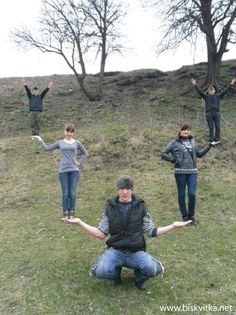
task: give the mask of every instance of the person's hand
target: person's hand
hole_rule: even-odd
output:
[[[62,218],[62,221],[66,222],[66,223],[79,224],[81,223],[81,219],[79,218],[69,218],[71,219],[67,218]]]
[[[37,140],[42,141],[42,138],[38,135],[34,135],[36,136],[31,136],[32,140]]]
[[[192,220],[187,220],[189,221],[175,221],[173,224],[173,225],[175,228],[179,228],[183,227],[192,223]]]
[[[215,146],[221,143],[221,141],[212,141],[214,142],[210,142],[211,147],[212,146]]]
[[[175,159],[174,160],[173,158],[172,163],[175,167],[178,167],[179,165],[179,161]]]
[[[49,81],[48,86],[49,90],[53,85],[53,81],[51,81],[53,80]]]
[[[21,81],[23,85],[26,85],[27,84],[25,79],[23,78],[22,77]]]
[[[196,85],[197,84],[195,79],[192,78],[191,81],[192,85]]]
[[[236,79],[234,77],[231,81],[230,85],[234,85],[236,83]]]

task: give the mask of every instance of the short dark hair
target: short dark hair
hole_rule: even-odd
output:
[[[34,90],[38,90],[38,87],[35,86],[33,89]]]
[[[191,129],[191,126],[189,124],[185,123],[184,123],[180,125],[180,131],[185,130]]]
[[[117,181],[117,189],[133,189],[134,183],[133,179],[129,176],[127,175],[123,175],[119,177]]]
[[[65,131],[69,131],[74,132],[75,129],[73,124],[68,124],[66,125],[65,126]]]

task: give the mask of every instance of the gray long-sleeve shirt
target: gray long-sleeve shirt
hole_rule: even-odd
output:
[[[59,169],[59,173],[71,171],[75,171],[79,170],[79,168],[77,162],[77,155],[79,150],[82,156],[80,160],[79,159],[79,164],[81,165],[87,160],[88,156],[88,154],[86,150],[82,144],[77,139],[75,142],[71,143],[67,143],[63,140],[59,140],[56,142],[52,144],[48,145],[42,140],[40,143],[42,147],[45,151],[52,151],[56,149],[60,149],[60,158]]]

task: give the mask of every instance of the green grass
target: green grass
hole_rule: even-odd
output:
[[[235,123],[236,111],[233,97],[222,101],[222,130],[223,146],[212,148],[208,154],[198,161],[197,219],[200,223],[196,228],[191,226],[147,241],[148,251],[165,265],[164,276],[149,280],[147,292],[137,291],[133,281],[133,271],[126,269],[122,270],[123,285],[118,287],[112,287],[105,281],[88,277],[91,264],[104,248],[105,242],[94,239],[78,227],[61,222],[60,201],[60,189],[57,172],[59,152],[48,153],[41,151],[37,142],[31,141],[26,112],[23,106],[8,112],[4,111],[2,96],[0,110],[7,119],[1,122],[0,155],[0,211],[1,215],[0,230],[0,315],[33,315],[119,314],[123,315],[144,314],[214,314],[210,312],[165,312],[160,310],[160,306],[195,305],[232,305],[232,312],[217,312],[217,314],[236,314],[236,277],[235,266],[236,258],[235,245],[236,201],[235,190],[236,176]],[[77,197],[77,215],[92,225],[96,226],[107,198],[116,193],[115,188],[116,179],[122,174],[130,174],[135,180],[135,191],[144,198],[155,223],[160,227],[180,219],[172,165],[160,159],[160,151],[175,134],[178,123],[185,120],[191,123],[199,148],[206,143],[206,125],[200,101],[192,91],[184,96],[179,97],[184,88],[183,82],[178,80],[179,90],[174,88],[169,95],[163,84],[160,100],[150,101],[154,96],[158,97],[158,91],[147,89],[145,97],[133,87],[120,91],[108,91],[104,101],[96,104],[87,104],[83,98],[76,103],[76,92],[68,99],[54,90],[48,106],[43,114],[43,138],[50,143],[62,137],[62,129],[65,121],[73,121],[77,126],[76,135],[89,151],[89,159],[82,169]],[[73,82],[70,76],[63,78],[59,76],[55,78],[60,86],[70,87]],[[116,107],[109,104],[113,94],[120,95],[120,105]],[[17,99],[19,88],[12,91],[13,99]],[[75,104],[68,109],[67,103]]]
[[[7,170],[1,174],[1,194],[2,198],[0,231],[1,235],[1,299],[0,314],[56,314],[161,314],[158,306],[188,304],[235,305],[235,220],[235,165],[232,160],[232,149],[229,142],[221,148],[212,149],[199,163],[199,179],[197,205],[197,217],[201,224],[197,228],[189,227],[152,240],[148,240],[148,251],[163,262],[165,269],[164,277],[150,280],[147,293],[139,292],[133,285],[133,274],[131,270],[123,270],[124,284],[120,287],[112,287],[104,281],[90,278],[88,274],[90,265],[104,247],[104,243],[89,236],[77,226],[67,225],[61,222],[59,208],[60,190],[57,176],[58,154],[38,151],[38,144],[23,136],[18,138],[2,139],[0,145],[2,156],[1,163],[5,165]],[[161,147],[171,138],[171,131],[167,129],[158,130],[143,126],[142,130],[138,131],[127,125],[110,124],[100,128],[80,129],[80,139],[92,154],[81,172],[81,179],[78,191],[77,215],[96,227],[106,199],[115,192],[115,180],[122,173],[131,174],[135,179],[137,192],[144,197],[154,220],[157,225],[167,225],[180,217],[176,201],[176,190],[171,165],[161,161],[159,156]],[[45,134],[45,140],[51,141],[61,135],[57,132]],[[100,168],[96,171],[93,161],[94,156],[100,156]],[[230,129],[225,131],[225,136],[230,139],[235,131]],[[135,159],[129,160],[131,152],[135,155]],[[115,158],[117,152],[121,152],[119,158]],[[224,156],[216,159],[220,153]]]

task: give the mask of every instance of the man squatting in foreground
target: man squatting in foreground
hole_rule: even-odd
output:
[[[121,276],[122,267],[126,267],[134,270],[135,282],[136,287],[141,290],[146,290],[146,282],[149,278],[158,276],[164,271],[163,264],[146,252],[146,243],[144,237],[144,233],[149,237],[155,237],[166,233],[177,228],[190,224],[191,220],[184,222],[177,221],[172,224],[162,227],[156,227],[152,221],[147,208],[143,199],[133,193],[133,179],[126,175],[122,175],[117,182],[117,187],[118,195],[108,200],[100,221],[98,227],[94,227],[86,223],[79,218],[67,219],[63,221],[79,225],[90,234],[96,238],[103,240],[106,236],[111,235],[106,243],[107,247],[99,258],[95,262],[91,268],[90,274],[95,277],[110,280],[112,284],[117,285],[122,283]]]

